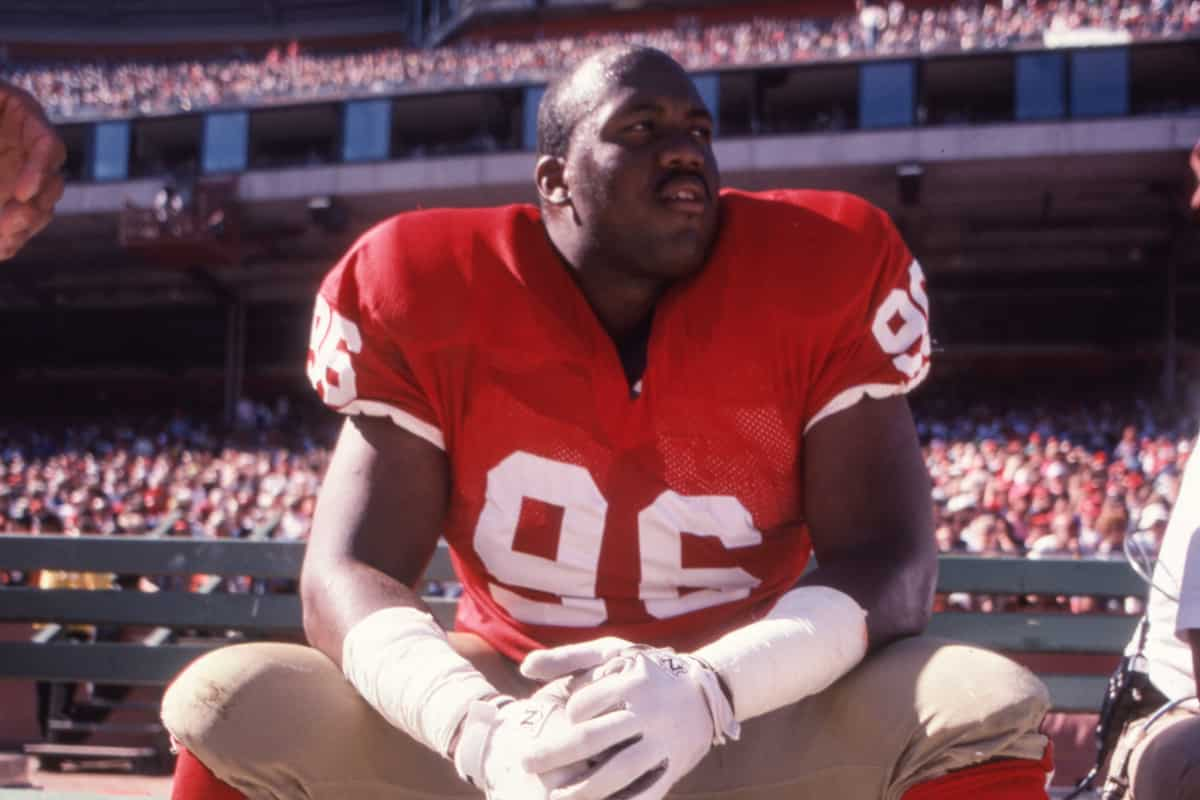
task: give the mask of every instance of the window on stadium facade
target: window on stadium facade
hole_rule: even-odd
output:
[[[391,99],[369,99],[348,101],[343,105],[342,159],[347,162],[383,160],[389,157],[391,130]]]
[[[65,181],[79,181],[86,180],[90,177],[86,172],[86,154],[88,150],[88,136],[91,132],[91,126],[83,124],[57,126],[56,129],[66,148],[67,157],[62,170]]]
[[[718,123],[722,137],[746,136],[757,132],[756,121],[756,98],[757,72],[749,70],[728,70],[718,74]]]
[[[211,112],[204,117],[202,151],[202,169],[205,174],[245,171],[247,164],[249,117],[246,111]]]
[[[715,135],[720,133],[720,101],[719,78],[716,73],[703,73],[690,76],[700,97],[712,115]]]
[[[1066,58],[1064,53],[1049,52],[1017,54],[1015,61],[1015,115],[1017,120],[1028,121],[1050,119],[1061,119],[1066,114]]]
[[[1129,86],[1131,110],[1132,114],[1200,113],[1200,51],[1194,42],[1159,45],[1140,45],[1130,49]]]
[[[756,133],[779,133],[835,132],[855,128],[859,119],[857,96],[859,73],[854,65],[826,66],[771,70],[758,73],[755,91]]]
[[[1072,117],[1120,116],[1129,114],[1129,51],[1127,47],[1089,50],[1079,50],[1071,53],[1070,70],[1071,87],[1070,96]]]
[[[860,66],[859,81],[859,123],[861,128],[868,129],[912,126],[914,122],[916,91],[916,66],[914,61],[895,61],[891,62],[865,63]]]
[[[1009,56],[974,56],[976,57],[935,59],[923,62],[920,83],[920,122],[929,125],[983,124],[1010,121],[1014,118],[1013,61]]]
[[[544,85],[526,87],[523,91],[522,106],[523,127],[522,132],[522,150],[533,152],[537,150],[537,120],[538,108],[546,89]]]
[[[194,175],[199,168],[203,123],[201,115],[193,114],[162,118],[144,118],[133,121],[133,142],[130,174],[135,177],[145,177],[169,175]]]
[[[392,110],[392,158],[442,157],[516,150],[524,146],[524,92],[520,88],[505,90],[452,92],[395,98]]]
[[[97,123],[93,129],[91,158],[92,178],[97,181],[114,180],[124,180],[129,176],[130,126],[128,120],[116,120]]]
[[[338,144],[341,137],[342,114],[340,104],[320,103],[286,108],[257,109],[251,113],[249,136],[249,165],[251,169],[278,168],[335,163],[339,158]]]

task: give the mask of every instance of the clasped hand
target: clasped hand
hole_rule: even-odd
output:
[[[594,641],[531,653],[521,665],[521,674],[539,681],[553,681],[569,675],[577,677],[565,705],[566,724],[544,731],[530,742],[521,759],[521,766],[530,773],[556,775],[559,786],[548,793],[550,800],[597,800],[614,797],[653,800],[664,797],[671,786],[693,769],[725,732],[736,737],[736,725],[715,674],[696,658],[664,649],[639,646],[613,636]],[[563,784],[563,769],[576,773]],[[728,721],[723,727],[713,723],[717,715]],[[713,710],[712,703],[725,705]]]
[[[571,678],[564,678],[546,685],[530,698],[518,700],[503,696],[473,703],[464,722],[454,755],[455,766],[461,776],[485,792],[489,800],[545,800],[551,790],[576,778],[587,765],[569,765],[561,769],[540,771],[529,770],[522,763],[523,757],[541,737],[552,738],[567,727],[565,709]]]

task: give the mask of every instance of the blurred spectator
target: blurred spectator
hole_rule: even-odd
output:
[[[1151,559],[1156,558],[1171,514],[1164,503],[1153,503],[1144,507],[1139,516],[1137,531],[1132,536],[1136,553],[1144,558]]]
[[[248,402],[255,424],[252,430],[221,431],[219,427],[177,414],[169,420],[132,423],[116,420],[101,424],[65,425],[52,434],[46,429],[0,427],[0,530],[31,531],[40,515],[49,513],[76,529],[90,529],[101,535],[149,534],[239,538],[278,528],[286,518],[289,538],[304,538],[311,519],[313,499],[328,457],[328,449],[316,443],[330,439],[326,433],[293,418],[286,403],[273,408]]]
[[[1072,403],[1061,409],[1009,410],[1000,414],[982,405],[951,415],[925,412],[918,406],[916,416],[932,481],[938,550],[992,556],[1024,554],[1031,558],[1087,558],[1124,559],[1127,536],[1135,553],[1152,560],[1161,544],[1169,511],[1178,497],[1180,472],[1193,447],[1191,421],[1160,414],[1146,404],[1131,403],[1118,411],[1111,403],[1090,407]],[[1141,604],[1137,597],[1100,602],[1088,597],[1021,597],[1021,607],[1089,613],[1098,612],[1136,613]],[[996,609],[1013,606],[1013,598],[956,596],[939,599],[944,608]]]
[[[554,38],[514,41],[473,41],[432,49],[391,48],[345,53],[306,53],[293,41],[283,53],[276,47],[261,59],[234,58],[169,62],[99,62],[19,65],[0,75],[37,96],[51,117],[59,120],[168,114],[229,105],[303,102],[307,100],[445,88],[545,81],[588,53],[616,43],[632,41],[662,49],[692,71],[737,66],[790,64],[847,58],[1151,40],[1194,36],[1200,33],[1200,0],[1003,0],[999,4],[964,0],[940,8],[910,9],[897,0],[886,4],[858,0],[855,13],[831,19],[753,18],[741,22],[705,25],[691,24],[628,33],[604,32],[573,39]]]
[[[1117,503],[1111,508],[1101,514],[1096,523],[1097,542],[1089,554],[1097,558],[1124,559],[1124,541],[1129,528],[1129,516],[1122,504]]]
[[[1047,531],[1029,543],[1028,558],[1039,559],[1049,557],[1072,557],[1080,554],[1078,526],[1077,520],[1069,514],[1061,513],[1055,515]]]

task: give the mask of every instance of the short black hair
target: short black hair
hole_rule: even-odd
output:
[[[539,104],[537,118],[537,151],[539,155],[566,157],[571,137],[578,122],[591,111],[598,99],[594,92],[576,92],[576,80],[581,73],[589,69],[600,70],[609,82],[614,82],[624,76],[630,69],[646,60],[663,60],[678,65],[673,58],[661,50],[640,45],[623,44],[604,49],[587,57],[568,72],[554,79],[548,86]]]
[[[539,103],[537,118],[537,151],[539,155],[548,155],[556,157],[565,157],[568,147],[571,134],[579,117],[577,103],[568,103],[567,97],[574,72],[558,76],[549,84]]]

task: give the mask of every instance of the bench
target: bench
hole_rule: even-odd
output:
[[[245,594],[173,591],[162,592],[49,590],[0,587],[0,623],[39,622],[104,624],[151,631],[130,640],[72,644],[41,635],[0,643],[0,679],[75,682],[161,687],[197,656],[230,643],[229,636],[202,638],[185,634],[194,629],[233,633],[237,638],[301,638],[301,605],[296,593]],[[1110,614],[1078,615],[1055,613],[946,611],[935,615],[929,632],[1003,651],[1035,670],[1048,685],[1056,711],[1097,711],[1108,675],[1132,633],[1137,618]],[[0,535],[0,569],[30,571],[45,568],[147,575],[244,575],[264,579],[296,579],[303,558],[304,543],[277,541]],[[940,560],[938,591],[1014,595],[1145,596],[1145,586],[1124,561],[1040,560],[943,556]],[[439,547],[425,576],[426,582],[454,580],[446,547]],[[456,600],[432,595],[425,600],[442,625],[452,626]]]

